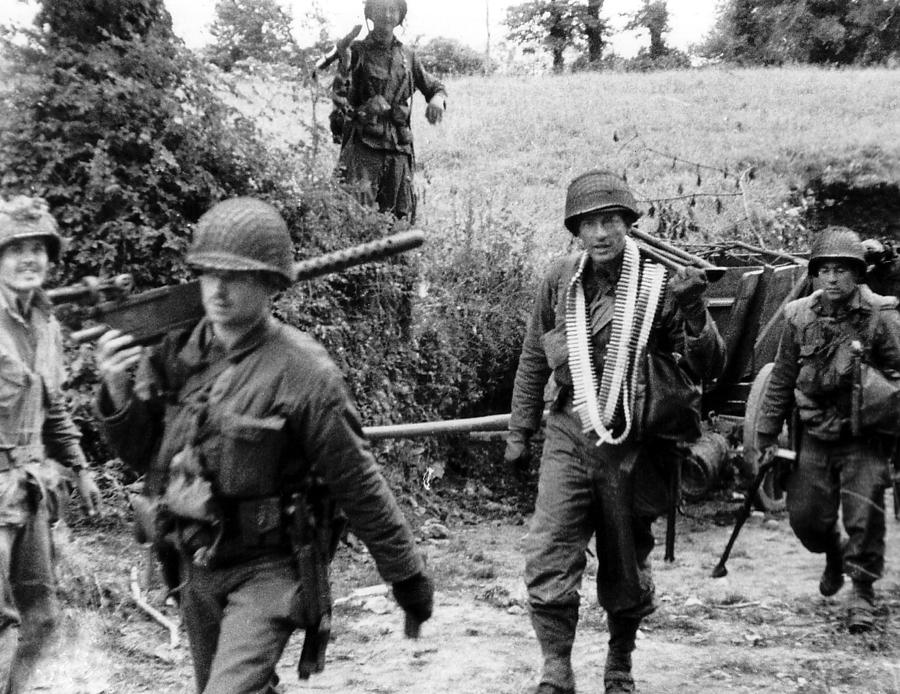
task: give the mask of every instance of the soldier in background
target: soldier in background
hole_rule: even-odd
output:
[[[58,261],[62,239],[44,200],[22,196],[0,203],[0,691],[15,694],[22,691],[59,617],[51,526],[58,518],[60,494],[68,493],[57,465],[63,465],[71,476],[89,514],[93,515],[99,507],[100,496],[79,444],[81,435],[71,419],[62,389],[65,378],[61,328],[50,312],[50,302],[42,291],[50,263]]]
[[[640,622],[657,608],[649,558],[654,542],[651,525],[669,506],[670,477],[674,469],[669,446],[623,422],[621,404],[608,430],[586,429],[577,400],[578,384],[591,381],[586,371],[594,371],[599,383],[617,367],[612,357],[614,316],[629,289],[619,280],[642,267],[635,244],[625,233],[640,215],[633,195],[619,175],[606,171],[590,171],[572,180],[566,195],[565,224],[584,250],[555,262],[540,284],[516,373],[505,459],[514,464],[527,454],[530,437],[538,430],[545,403],[549,408],[535,510],[527,535],[525,576],[531,620],[545,661],[536,694],[572,694],[575,690],[571,655],[579,614],[580,588],[590,536],[596,535],[598,601],[607,614],[609,645],[604,675],[606,693],[635,692],[631,657]],[[670,279],[658,313],[650,312],[650,340],[663,351],[678,352],[695,377],[706,380],[718,376],[724,364],[724,344],[705,306],[706,279],[700,271],[687,267]],[[569,308],[581,292],[587,319],[582,331]],[[649,386],[639,386],[634,398],[644,398]],[[587,398],[595,397],[592,386],[585,388]],[[643,357],[632,356],[633,365],[643,363]],[[600,410],[608,403],[597,401]]]
[[[292,282],[292,243],[285,222],[273,206],[252,198],[234,198],[217,204],[200,218],[186,260],[199,274],[205,317],[193,328],[170,333],[160,345],[142,348],[117,330],[108,331],[98,342],[97,361],[102,386],[96,403],[107,435],[126,464],[147,475],[148,496],[158,500],[154,527],[180,555],[180,604],[191,647],[197,690],[206,694],[255,694],[272,691],[276,665],[291,634],[298,628],[316,629],[330,614],[330,599],[322,601],[328,580],[297,547],[298,524],[313,530],[334,526],[334,506],[347,514],[352,531],[367,545],[384,580],[392,584],[394,596],[407,615],[408,636],[432,614],[433,589],[409,527],[372,456],[340,371],[317,341],[273,318],[270,306],[272,296]],[[320,508],[310,524],[300,507]],[[135,380],[129,374],[139,364]]]
[[[857,234],[846,227],[832,226],[821,232],[814,242],[808,268],[809,276],[818,278],[818,288],[812,295],[790,302],[785,309],[786,323],[762,406],[757,430],[760,450],[775,446],[784,422],[796,407],[801,428],[797,465],[786,481],[786,502],[793,531],[810,552],[825,554],[826,564],[818,586],[822,596],[835,595],[843,585],[845,572],[852,578],[853,590],[848,609],[848,629],[854,633],[868,631],[873,626],[875,601],[873,583],[882,576],[885,552],[885,490],[890,484],[889,461],[897,441],[889,435],[865,429],[853,431],[854,340],[862,347],[864,360],[879,370],[900,370],[900,315],[897,310],[898,298],[876,295],[863,283],[866,271],[865,250]]]
[[[372,29],[366,37],[351,44],[348,57],[341,61],[343,71],[334,82],[334,101],[345,109],[343,117],[332,115],[332,131],[342,144],[338,165],[338,175],[363,204],[378,208],[413,223],[416,210],[416,199],[413,183],[415,164],[410,102],[417,88],[427,100],[425,116],[432,125],[441,121],[446,105],[445,87],[426,71],[413,50],[403,45],[394,35],[394,30],[404,21],[407,11],[407,0],[365,0],[365,19],[372,22]]]

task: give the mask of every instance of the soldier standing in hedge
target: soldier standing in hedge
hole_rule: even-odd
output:
[[[410,102],[417,88],[427,100],[426,117],[431,124],[441,121],[446,105],[446,93],[443,85],[426,71],[413,50],[403,45],[394,35],[394,30],[404,21],[407,11],[407,0],[366,0],[364,12],[367,21],[371,20],[373,28],[366,37],[351,44],[348,57],[341,61],[343,71],[335,81],[335,101],[344,105],[345,111],[340,136],[342,145],[338,165],[338,175],[364,205],[374,206],[397,217],[414,221],[416,209],[416,197],[413,185],[415,162],[410,113]]]
[[[762,406],[757,428],[759,450],[775,447],[785,420],[793,408],[797,408],[801,429],[797,465],[786,480],[786,502],[793,531],[810,552],[825,554],[826,563],[818,587],[823,596],[835,595],[843,586],[845,572],[852,578],[853,590],[848,609],[848,629],[854,633],[869,631],[873,627],[875,600],[873,583],[882,576],[885,550],[885,490],[890,484],[890,458],[897,445],[898,423],[893,435],[866,428],[865,422],[853,423],[854,341],[862,350],[862,358],[875,369],[900,372],[900,317],[897,298],[877,295],[862,283],[866,272],[865,249],[857,234],[848,228],[834,226],[821,231],[813,246],[808,267],[809,276],[818,278],[819,287],[812,295],[790,302],[785,309],[786,323]]]
[[[97,363],[102,382],[97,404],[105,431],[123,460],[147,477],[148,495],[158,500],[155,527],[163,541],[175,547],[180,560],[180,602],[192,652],[197,690],[206,694],[255,694],[272,691],[276,665],[293,631],[308,629],[299,671],[303,677],[322,668],[330,614],[326,568],[300,537],[306,530],[329,546],[335,538],[317,536],[333,526],[335,506],[348,516],[351,529],[366,544],[407,617],[407,635],[413,636],[432,611],[433,589],[409,527],[372,456],[342,376],[320,344],[271,316],[271,297],[293,281],[292,244],[285,222],[273,206],[252,198],[234,198],[217,204],[199,219],[186,261],[199,273],[205,317],[193,328],[171,333],[160,345],[143,349],[118,331],[108,331],[98,342]],[[322,641],[311,646],[311,629],[321,634]],[[130,377],[130,367],[140,364],[135,380]]]
[[[590,171],[572,180],[566,195],[565,224],[584,249],[555,263],[541,282],[525,338],[515,381],[505,459],[515,464],[527,455],[529,437],[538,430],[545,403],[549,406],[537,499],[527,538],[525,575],[531,619],[545,661],[536,694],[572,694],[575,690],[571,656],[579,613],[579,593],[589,540],[595,534],[598,563],[597,588],[599,601],[607,615],[609,646],[604,676],[606,693],[635,692],[631,658],[640,621],[656,609],[649,557],[654,544],[651,523],[669,507],[670,444],[659,444],[644,423],[623,419],[629,397],[621,400],[603,385],[619,371],[614,325],[632,302],[630,277],[638,288],[649,279],[635,243],[625,233],[639,216],[633,195],[621,177],[606,171]],[[656,267],[657,289],[665,293],[657,311],[647,309],[650,342],[661,350],[680,353],[697,380],[717,377],[723,367],[723,342],[704,304],[705,277],[692,267],[681,270],[663,287]],[[585,421],[586,410],[604,411],[610,403],[611,419]],[[631,397],[642,398],[658,383],[638,384]],[[644,359],[631,356],[631,370]]]
[[[70,470],[88,512],[93,515],[100,504],[100,496],[80,446],[80,434],[71,419],[61,388],[65,378],[60,327],[50,312],[50,304],[42,289],[50,263],[59,260],[61,242],[56,223],[43,200],[20,195],[0,205],[0,692],[21,693],[53,629],[58,615],[51,529],[59,510],[59,493],[65,493],[56,461]]]

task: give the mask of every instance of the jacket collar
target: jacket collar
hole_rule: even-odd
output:
[[[262,345],[277,327],[274,317],[268,315],[260,320],[258,324],[251,328],[231,347],[227,348],[214,338],[212,326],[209,320],[204,317],[197,325],[192,332],[180,355],[185,365],[191,368],[204,367],[221,359],[226,359],[234,363],[239,361]]]

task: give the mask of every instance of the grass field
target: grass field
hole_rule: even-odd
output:
[[[479,233],[478,220],[505,215],[517,227],[534,232],[537,248],[557,253],[569,240],[561,222],[566,182],[582,171],[597,166],[625,173],[647,209],[652,201],[700,193],[693,208],[689,198],[667,202],[676,214],[692,215],[703,232],[714,237],[735,234],[772,241],[771,224],[791,203],[792,192],[803,192],[810,179],[846,180],[857,186],[900,182],[900,70],[833,70],[798,68],[711,69],[650,73],[587,73],[558,76],[465,78],[448,80],[449,104],[443,124],[433,128],[425,122],[422,96],[416,95],[413,126],[417,148],[422,224],[433,230],[474,223]],[[288,107],[297,115],[273,121],[277,133],[287,139],[309,137],[297,124],[310,118],[309,102],[302,100]],[[331,168],[338,148],[325,142],[320,161],[323,171]],[[737,174],[753,167],[754,179],[747,180],[746,195],[738,195]],[[318,103],[318,119],[327,118],[328,101]]]

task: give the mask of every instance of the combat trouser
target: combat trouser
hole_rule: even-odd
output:
[[[205,694],[267,694],[279,659],[292,633],[300,626],[296,615],[298,582],[292,556],[277,556],[253,561],[231,567],[209,570],[184,562],[181,574],[188,577],[181,591],[181,604],[184,622],[189,638],[198,692]]]
[[[9,521],[0,523],[0,691],[15,694],[23,690],[27,680],[49,640],[59,616],[49,511],[39,487],[24,476],[0,473],[0,505]],[[23,513],[5,513],[20,508]],[[11,522],[12,516],[21,516],[16,522]]]
[[[854,580],[871,582],[881,577],[884,565],[885,549],[885,491],[890,484],[889,451],[882,441],[857,439],[841,442],[824,442],[804,432],[796,469],[788,478],[786,503],[792,529],[805,548],[814,553],[829,552],[840,546],[839,512],[849,538],[843,550],[844,570]]]
[[[568,653],[574,640],[580,598],[578,590],[586,564],[586,551],[592,535],[596,536],[598,600],[611,619],[636,623],[655,609],[654,587],[649,559],[654,543],[651,527],[654,520],[666,510],[668,501],[667,460],[662,449],[635,443],[596,446],[596,436],[582,434],[580,422],[569,407],[548,415],[535,511],[526,541],[525,576],[533,625],[546,660],[548,653]]]
[[[654,520],[666,511],[668,494],[666,456],[659,449],[634,443],[596,446],[596,436],[583,434],[579,421],[568,406],[562,411],[550,413],[547,424],[536,505],[526,542],[526,562],[525,577],[531,605],[578,605],[578,589],[586,563],[586,550],[592,535],[596,535],[598,601],[608,613],[621,617],[643,617],[654,610],[654,588],[649,559],[654,543],[651,527]]]
[[[351,139],[344,147],[341,153],[338,166],[338,174],[347,188],[361,204],[372,207],[377,206],[380,211],[390,213],[399,219],[406,219],[412,224],[415,220],[416,201],[413,183],[412,156],[406,153],[387,150],[378,150]]]

